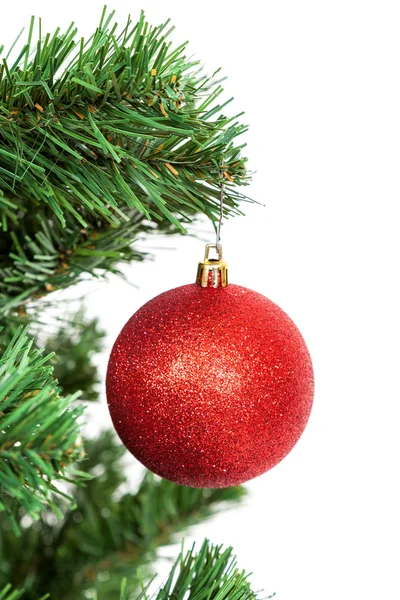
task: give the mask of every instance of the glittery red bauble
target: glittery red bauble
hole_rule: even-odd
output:
[[[120,333],[111,352],[107,375],[108,405],[115,428],[125,445],[139,461],[156,474],[180,484],[195,487],[226,487],[238,484],[262,474],[278,463],[292,448],[301,435],[309,417],[313,396],[313,372],[310,356],[302,336],[290,318],[276,305],[264,296],[243,287],[231,284],[226,287],[206,288],[191,284],[167,291],[148,302],[131,317]]]

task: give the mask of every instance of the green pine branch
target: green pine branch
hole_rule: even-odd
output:
[[[88,225],[88,213],[116,226],[127,220],[126,209],[134,209],[150,220],[167,219],[183,232],[181,219],[188,220],[187,213],[202,212],[215,219],[218,212],[221,172],[226,181],[226,212],[237,212],[238,202],[245,198],[235,188],[246,183],[245,160],[240,156],[241,148],[233,142],[246,128],[237,121],[239,116],[227,117],[221,114],[226,104],[217,104],[223,88],[214,78],[208,79],[198,69],[198,61],[189,61],[185,55],[186,42],[176,47],[168,39],[172,29],[167,22],[159,26],[150,26],[142,12],[137,23],[128,22],[121,31],[113,21],[114,11],[108,14],[104,8],[100,23],[93,35],[87,40],[77,38],[77,30],[72,23],[64,33],[42,36],[40,19],[36,43],[34,39],[35,20],[32,16],[28,38],[15,60],[4,59],[0,69],[0,198],[2,228],[6,230],[13,223],[24,199],[39,209],[48,206],[63,225],[67,224],[66,215],[72,215],[83,228]]]
[[[135,585],[128,584],[128,578],[123,578],[116,594],[111,595],[105,583],[100,587],[100,592],[93,588],[89,592],[91,597],[97,600],[110,600],[119,596],[119,600],[257,600],[258,595],[251,589],[247,574],[237,568],[236,560],[233,555],[232,548],[225,549],[221,546],[214,546],[206,539],[196,554],[194,545],[187,553],[182,549],[173,565],[165,582],[155,594],[149,594],[149,584],[144,584],[142,575],[139,570],[138,575],[134,577]],[[25,590],[13,590],[11,585],[7,584],[0,592],[0,600],[17,600],[21,598],[26,599]],[[46,594],[39,599],[42,600],[60,598],[58,594],[53,596]],[[38,595],[31,600],[39,600]],[[137,592],[138,584],[141,589]]]
[[[15,512],[22,506],[32,518],[37,519],[41,511],[50,506],[58,515],[60,511],[54,500],[55,494],[61,495],[70,502],[72,500],[56,485],[57,481],[69,481],[71,477],[77,482],[87,477],[84,473],[72,471],[69,467],[83,456],[77,421],[83,410],[79,407],[70,408],[71,402],[79,395],[61,397],[49,363],[52,355],[44,356],[40,350],[34,349],[32,340],[27,337],[25,329],[21,328],[0,355],[0,512],[5,511],[13,526],[14,532],[20,532]]]
[[[6,327],[10,319],[23,319],[30,304],[53,291],[73,285],[86,273],[96,276],[110,272],[119,272],[118,264],[146,258],[134,246],[143,233],[185,231],[184,225],[203,213],[215,223],[219,216],[220,188],[224,179],[224,216],[240,213],[239,204],[247,199],[237,188],[249,182],[237,137],[247,129],[236,118],[222,115],[228,102],[218,103],[223,90],[215,75],[209,79],[202,74],[198,62],[189,61],[185,54],[186,43],[176,47],[168,38],[172,30],[168,22],[156,27],[150,26],[141,13],[138,23],[129,22],[120,30],[112,22],[114,13],[104,9],[99,26],[88,40],[79,39],[73,24],[64,32],[42,35],[41,22],[32,18],[27,41],[18,52],[14,46],[15,58],[6,57],[0,67],[0,261],[0,322]]]
[[[252,591],[245,571],[238,570],[231,548],[224,549],[220,546],[213,546],[206,539],[197,554],[194,546],[186,553],[182,550],[171,570],[165,583],[155,595],[153,600],[256,600],[257,595]],[[121,600],[127,600],[131,598],[137,600],[150,600],[150,596],[145,588],[139,596],[126,593],[126,584],[122,583]]]
[[[19,587],[25,587],[25,600],[33,600],[47,592],[59,600],[83,600],[91,590],[97,590],[107,598],[117,597],[122,576],[131,579],[139,566],[147,573],[152,570],[151,565],[158,547],[175,541],[178,532],[213,514],[220,508],[240,499],[245,491],[241,488],[207,490],[183,487],[155,477],[147,472],[136,493],[126,492],[127,482],[123,466],[124,448],[111,432],[106,432],[97,439],[85,441],[87,456],[82,466],[90,477],[85,486],[71,489],[76,508],[68,510],[60,506],[64,517],[58,521],[45,511],[38,522],[27,522],[24,513],[20,515],[22,534],[18,539],[14,536],[6,519],[0,519],[0,587],[7,582]]]
[[[131,215],[131,220],[114,229],[108,225],[93,224],[84,230],[74,222],[65,227],[50,218],[51,215],[39,213],[28,215],[21,220],[16,229],[3,234],[0,239],[0,322],[6,327],[16,312],[18,320],[25,316],[27,302],[36,301],[55,290],[66,288],[78,282],[85,273],[95,276],[112,272],[119,273],[118,264],[144,259],[145,255],[137,251],[132,245],[139,235],[151,231],[151,227],[143,223],[143,218],[136,213]]]

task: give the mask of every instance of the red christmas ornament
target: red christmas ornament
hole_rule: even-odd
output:
[[[128,450],[151,471],[176,483],[193,487],[227,487],[242,483],[263,473],[278,463],[291,450],[303,431],[310,414],[313,396],[313,372],[310,356],[300,332],[288,316],[274,303],[260,294],[243,287],[227,283],[227,273],[220,246],[218,260],[208,259],[209,244],[204,262],[199,265],[197,284],[184,285],[161,294],[144,305],[126,323],[115,342],[109,361],[106,384],[109,410],[116,430]]]

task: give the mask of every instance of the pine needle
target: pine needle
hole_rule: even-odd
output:
[[[150,562],[154,559],[157,548],[177,540],[177,533],[237,501],[244,496],[244,489],[239,487],[213,490],[190,488],[176,485],[169,481],[160,479],[147,472],[135,494],[121,491],[128,485],[123,467],[125,449],[111,432],[104,432],[98,439],[85,441],[86,459],[81,463],[86,473],[91,477],[84,486],[76,487],[71,492],[75,502],[75,508],[68,510],[65,505],[59,504],[62,515],[60,522],[54,523],[45,512],[38,523],[25,524],[20,538],[5,530],[0,518],[0,553],[3,565],[0,574],[0,585],[12,579],[20,586],[26,585],[23,575],[29,571],[29,598],[36,599],[41,593],[50,592],[52,597],[74,600],[83,599],[97,590],[100,599],[118,597],[121,581],[124,576],[131,582],[137,568],[142,568],[147,578]],[[108,581],[103,581],[105,572]]]
[[[31,18],[27,42],[12,65],[5,58],[0,68],[0,189],[9,199],[22,198],[39,206],[48,206],[62,225],[66,226],[68,213],[84,227],[89,224],[81,209],[114,226],[120,224],[123,216],[110,211],[110,206],[118,207],[123,213],[131,198],[135,197],[135,209],[149,217],[153,214],[168,220],[182,232],[185,226],[174,215],[186,207],[216,217],[220,166],[222,159],[229,179],[237,187],[248,183],[245,168],[246,159],[240,157],[241,146],[234,145],[234,140],[247,129],[234,118],[224,117],[217,99],[223,89],[200,73],[197,61],[189,61],[185,54],[186,43],[175,48],[168,38],[167,23],[154,27],[145,20],[143,12],[135,25],[129,20],[120,32],[112,21],[113,14],[104,8],[99,27],[87,41],[77,38],[73,23],[63,34],[58,30],[52,35],[36,37],[35,18]],[[246,198],[232,187],[226,194],[226,213],[238,213],[238,203]],[[165,170],[164,165],[175,176],[183,167],[190,175],[178,192],[174,181]],[[156,189],[151,184],[154,172],[157,177]],[[126,185],[119,185],[121,177]]]
[[[14,505],[22,506],[33,519],[37,519],[42,511],[51,504],[55,493],[61,494],[67,501],[72,502],[71,498],[60,491],[53,483],[68,479],[68,465],[83,457],[83,451],[78,438],[79,432],[77,421],[83,410],[79,407],[70,407],[77,394],[64,397],[59,396],[57,383],[52,377],[52,368],[49,364],[52,355],[43,356],[43,352],[35,349],[27,336],[27,330],[20,327],[13,338],[0,355],[0,511],[6,511],[16,534],[20,534],[20,528],[8,500],[13,499]],[[77,474],[75,479],[77,483],[88,477],[84,474]]]
[[[194,546],[187,552],[182,551],[176,560],[164,584],[157,593],[153,596],[154,600],[256,600],[257,595],[251,590],[246,573],[237,569],[231,548],[224,549],[220,546],[212,546],[209,541],[205,540],[197,554]],[[137,596],[130,596],[138,600],[151,600],[146,588]]]

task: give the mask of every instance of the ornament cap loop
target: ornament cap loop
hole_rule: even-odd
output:
[[[198,264],[198,267],[196,280],[196,284],[202,287],[226,287],[228,283],[227,268],[227,264],[222,257],[222,244],[213,244],[206,244],[204,260]],[[217,254],[217,258],[209,258],[211,248],[215,250]]]

